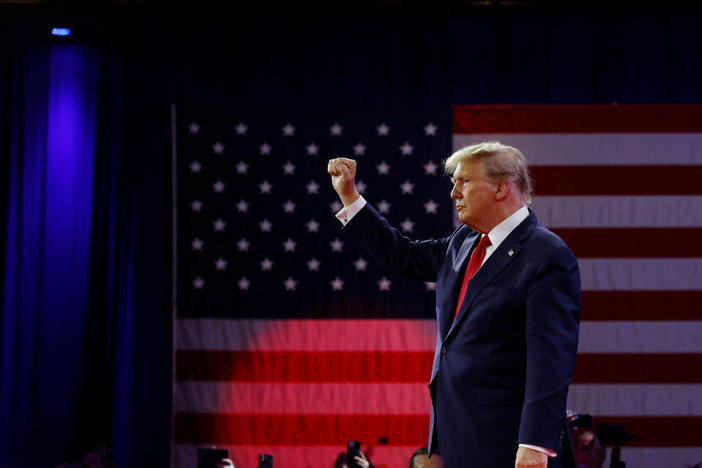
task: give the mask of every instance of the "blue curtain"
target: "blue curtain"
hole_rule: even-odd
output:
[[[117,466],[167,466],[169,460],[171,371],[170,234],[169,106],[168,91],[154,92],[155,83],[137,76],[149,67],[134,65],[150,55],[131,41],[116,47],[108,42],[49,42],[45,23],[27,19],[14,25],[10,19],[3,23],[0,86],[0,186],[2,225],[0,236],[2,312],[0,319],[0,467],[52,467],[79,456],[86,450],[97,451],[102,443],[110,449]],[[163,79],[163,72],[156,71],[152,79]]]

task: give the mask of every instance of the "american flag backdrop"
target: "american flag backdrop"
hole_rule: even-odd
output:
[[[429,109],[370,115],[242,115],[205,109],[177,109],[178,306],[175,398],[174,467],[195,467],[198,446],[228,448],[237,468],[255,468],[258,453],[273,453],[275,467],[331,466],[349,439],[361,440],[375,465],[406,466],[410,453],[426,443],[429,410],[428,381],[435,338],[433,285],[392,277],[345,237],[333,215],[340,207],[325,171],[328,158],[344,155],[359,160],[357,180],[365,197],[407,235],[420,238],[449,235],[454,224],[449,180],[442,175],[441,161],[457,148],[491,138],[519,147],[530,162],[537,192],[532,206],[540,220],[561,236],[578,256],[583,287],[583,307],[578,361],[567,408],[595,416],[595,422],[617,423],[642,438],[626,444],[621,457],[632,467],[683,467],[702,461],[702,136],[702,106],[456,106],[452,111]]]
[[[448,196],[451,187],[441,168],[441,160],[451,153],[451,111],[445,108],[367,115],[299,116],[250,116],[181,109],[178,127],[178,307],[175,406],[175,466],[195,467],[196,447],[213,445],[228,448],[237,467],[255,467],[258,453],[272,453],[275,467],[332,466],[348,440],[360,440],[376,465],[405,466],[411,453],[426,443],[429,408],[426,383],[430,376],[435,329],[432,319],[435,299],[434,286],[393,277],[342,234],[340,222],[333,216],[341,207],[326,172],[328,158],[344,155],[358,160],[357,188],[407,234],[423,237],[443,236],[453,230],[453,209]]]

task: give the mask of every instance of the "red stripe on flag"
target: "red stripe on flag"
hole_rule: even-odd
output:
[[[604,258],[659,258],[664,257],[671,258],[702,257],[702,228],[558,228],[552,230],[560,236],[579,258],[593,257]]]
[[[432,352],[244,352],[236,351],[179,351],[177,358],[177,381],[295,382],[354,382],[358,383],[379,382],[428,382],[432,365]],[[702,368],[702,354],[636,354],[584,353],[578,355],[574,379],[574,383],[702,383],[702,373],[693,371]]]
[[[320,446],[333,445],[344,447],[347,440],[374,441],[384,437],[392,445],[422,446],[426,443],[429,420],[428,416],[382,415],[268,415],[189,413],[175,413],[175,442],[181,444],[224,444],[277,446],[294,445]],[[630,434],[635,434],[641,437],[625,444],[634,447],[679,447],[699,445],[699,436],[702,432],[702,417],[698,416],[595,416],[594,423],[619,424]]]
[[[178,381],[195,380],[259,382],[411,382],[428,382],[433,360],[433,352],[295,352],[201,351],[177,351],[176,377]]]
[[[517,105],[493,105],[489,106],[454,106],[453,134],[520,133],[681,133],[702,132],[702,106],[697,105]]]
[[[702,320],[702,291],[583,291],[582,296],[582,307],[581,320],[598,321],[608,320],[619,321],[673,321]]]
[[[625,447],[696,447],[700,446],[702,430],[702,416],[647,416],[643,417],[629,416],[595,416],[592,421],[595,428],[598,423],[613,424],[619,424],[631,435],[639,435],[640,439],[634,439],[626,443]]]
[[[702,166],[616,166],[532,166],[530,170],[534,181],[534,191],[537,196],[554,195],[697,195],[702,194]]]
[[[428,433],[429,417],[420,415],[268,415],[205,413],[175,413],[175,442],[192,444],[289,445],[336,445],[344,448],[348,440],[374,441],[380,437],[385,438],[389,444],[421,447],[426,444]]]
[[[702,383],[702,358],[702,354],[676,354],[672,353],[658,354],[628,354],[584,353],[577,356],[575,372],[573,378],[573,383],[615,383],[619,384],[650,383]]]

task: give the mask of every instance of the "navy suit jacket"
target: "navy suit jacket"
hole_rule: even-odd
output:
[[[431,380],[429,384],[432,406],[428,446],[432,452],[441,452],[446,468],[513,468],[518,444],[531,444],[562,451],[567,393],[576,359],[581,297],[578,265],[574,255],[561,239],[538,222],[533,212],[511,232],[484,263],[469,283],[457,317],[453,319],[460,287],[469,258],[481,235],[462,225],[447,238],[419,241],[410,240],[395,229],[368,203],[343,229],[346,233],[373,256],[396,273],[422,280],[436,282],[436,315],[438,330]],[[559,466],[563,457],[549,459],[549,466]]]

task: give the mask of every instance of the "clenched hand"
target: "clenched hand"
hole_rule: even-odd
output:
[[[355,160],[347,158],[335,158],[328,161],[328,173],[330,174],[333,187],[345,207],[350,205],[360,197],[355,185],[355,177],[357,164]]]

